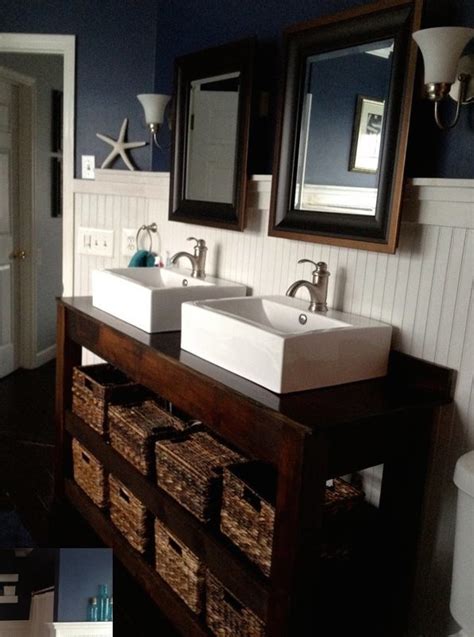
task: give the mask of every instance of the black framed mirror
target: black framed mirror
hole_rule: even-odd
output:
[[[269,235],[392,253],[397,243],[404,169],[416,58],[416,51],[410,34],[419,27],[422,0],[385,0],[290,28],[285,33],[285,66],[281,91],[273,174]]]
[[[255,39],[247,39],[176,58],[175,67],[175,89],[176,103],[171,162],[170,220],[240,230],[244,229],[247,183],[247,161],[252,92]]]

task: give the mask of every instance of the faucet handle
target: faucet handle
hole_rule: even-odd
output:
[[[195,241],[196,243],[194,247],[195,250],[199,248],[201,249],[206,247],[206,243],[204,239],[198,239],[195,237],[188,237],[187,240],[190,241]]]
[[[313,265],[315,269],[312,272],[313,280],[314,284],[316,277],[322,275],[329,276],[330,274],[327,268],[327,263],[321,261],[317,263],[309,259],[302,259],[298,260],[298,264],[309,263]]]
[[[310,263],[311,264],[317,268],[318,264],[310,259],[303,258],[298,260],[298,264],[306,263]]]
[[[317,263],[311,260],[303,258],[303,259],[298,260],[298,264],[304,263],[308,263],[312,264],[315,268],[315,273],[320,274],[328,273],[327,268],[327,263],[322,261],[318,262]]]

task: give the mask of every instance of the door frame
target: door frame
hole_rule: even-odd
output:
[[[34,184],[36,149],[35,119],[37,88],[35,79],[0,65],[0,78],[10,82],[18,91],[18,100],[17,117],[22,126],[17,126],[18,136],[13,140],[17,147],[17,167],[19,178],[14,187],[16,191],[11,230],[13,240],[12,245],[14,250],[19,248],[26,251],[30,257],[16,266],[12,263],[13,280],[12,293],[14,297],[13,334],[15,367],[35,367],[37,331],[36,259],[32,257],[37,253],[36,239],[34,230],[35,210]],[[19,315],[29,320],[15,320]]]
[[[74,280],[74,198],[73,188],[74,168],[74,117],[75,95],[75,35],[66,35],[0,33],[0,53],[11,53],[61,55],[63,59],[63,185],[62,278],[64,296],[72,296]],[[21,323],[26,325],[29,333],[20,334],[19,350],[20,364],[26,367],[35,367],[42,362],[37,355],[36,286],[36,220],[34,206],[34,153],[30,161],[31,168],[30,181],[24,190],[29,194],[20,202],[21,238],[30,248],[33,256],[30,260],[29,271],[22,281],[21,304],[26,314]],[[30,90],[30,97],[20,101],[20,109],[25,108],[21,116],[31,123],[31,131],[30,150],[33,150],[35,126],[34,119],[34,86],[28,83],[32,79],[13,72],[19,82],[20,92]]]

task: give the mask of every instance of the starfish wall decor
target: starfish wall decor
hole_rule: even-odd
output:
[[[144,146],[148,143],[146,141],[136,142],[124,142],[128,123],[128,119],[126,117],[122,124],[118,140],[115,140],[108,136],[98,133],[95,134],[99,139],[112,146],[112,150],[101,165],[101,168],[107,168],[114,160],[119,154],[129,170],[134,171],[135,169],[126,153],[127,150]]]

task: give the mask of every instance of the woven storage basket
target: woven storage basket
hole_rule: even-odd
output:
[[[198,614],[203,610],[203,604],[205,585],[205,570],[203,564],[195,554],[172,534],[161,521],[155,519],[155,565],[158,573],[193,611]]]
[[[224,471],[224,481],[221,514],[221,531],[226,535],[268,576],[270,573],[274,524],[277,475],[273,467],[259,462],[249,462],[244,464],[227,467]],[[363,499],[363,493],[343,480],[335,479],[332,487],[326,487],[325,504],[325,517],[333,518],[347,512]],[[333,557],[337,554],[342,554],[342,545],[338,542],[323,543],[322,557]]]
[[[148,546],[151,534],[150,524],[151,520],[150,515],[146,508],[137,497],[132,494],[119,480],[112,475],[109,475],[110,507],[110,517],[112,521],[122,534],[137,551],[144,553]]]
[[[105,508],[109,505],[108,492],[108,485],[106,477],[106,473],[103,466],[92,453],[82,446],[77,439],[73,439],[72,443],[73,461],[73,473],[75,481],[81,488],[92,500],[99,508]]]
[[[207,570],[206,579],[206,619],[208,627],[219,637],[264,637],[265,629],[264,623],[251,611],[246,607],[234,596]]]
[[[131,381],[119,370],[108,364],[99,364],[87,366],[75,367],[73,371],[72,398],[72,410],[96,431],[102,435],[107,433],[108,417],[108,404],[124,404],[143,400],[149,393],[145,388]]]
[[[154,400],[148,400],[138,405],[127,406],[117,405],[110,406],[109,413],[109,433],[111,445],[144,475],[152,475],[154,467],[154,446],[156,440],[170,438],[178,431],[184,429],[185,425],[182,421],[166,412]]]
[[[176,440],[168,440],[156,442],[156,464],[158,485],[166,491],[199,519],[206,523],[218,515],[222,491],[222,471],[225,466],[238,462],[242,462],[244,458],[221,443],[205,431],[197,431]]]

